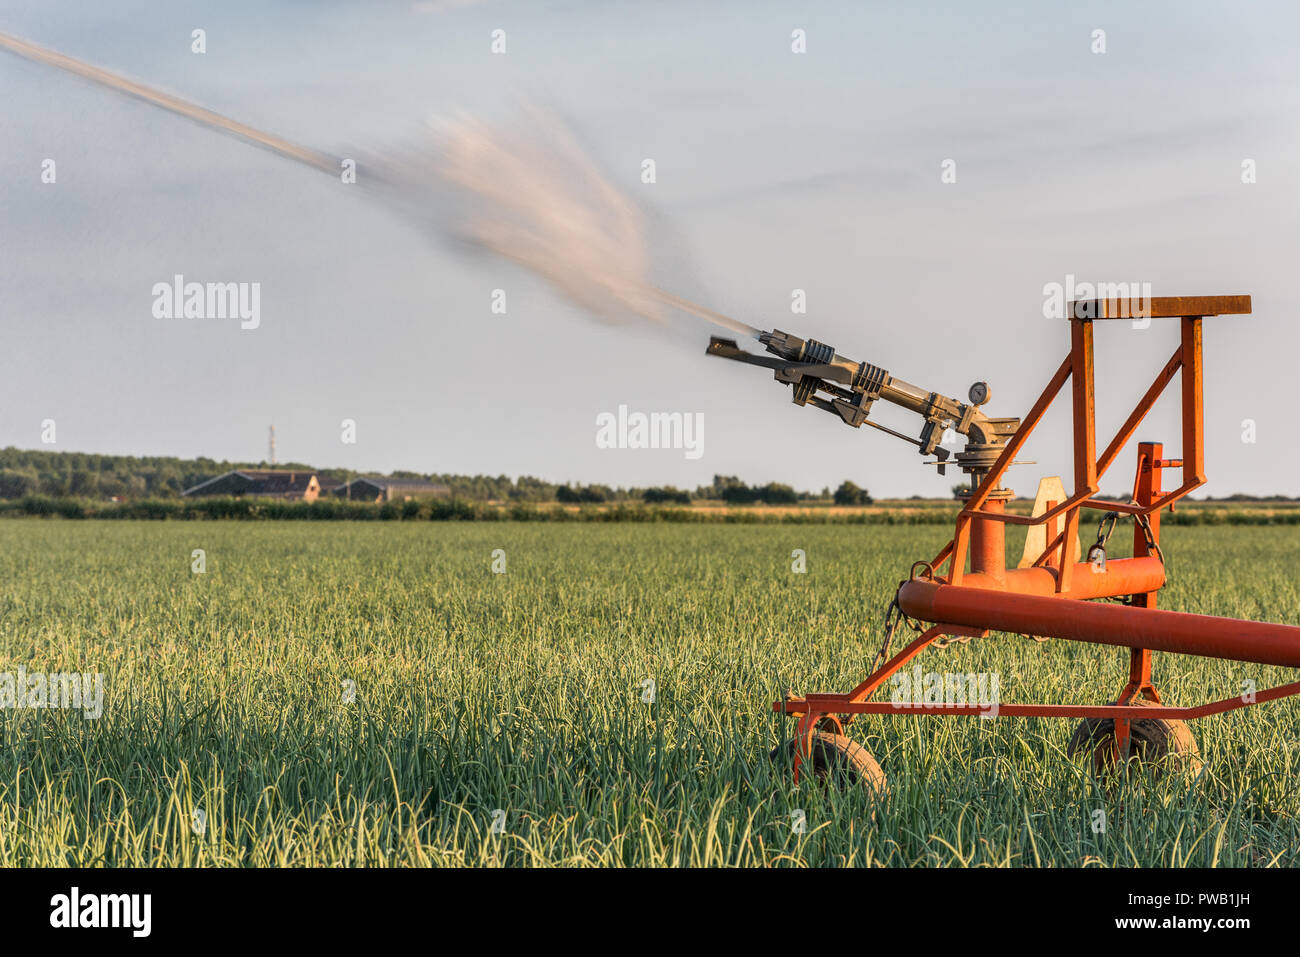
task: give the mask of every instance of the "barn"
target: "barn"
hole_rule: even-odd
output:
[[[184,491],[182,496],[193,497],[220,496],[259,496],[288,500],[315,501],[323,491],[330,491],[335,484],[326,478],[323,489],[321,477],[316,472],[299,470],[255,469],[233,470],[198,484]]]
[[[423,498],[445,497],[451,493],[447,486],[416,479],[401,479],[366,476],[357,478],[336,488],[333,493],[339,497],[356,501],[381,502],[400,501]]]

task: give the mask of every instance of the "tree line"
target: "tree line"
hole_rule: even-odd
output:
[[[176,500],[187,489],[231,470],[272,468],[267,462],[233,462],[206,458],[144,457],[7,448],[0,450],[0,499],[12,500],[34,497],[109,500]],[[732,504],[786,505],[804,501],[833,500],[838,504],[871,504],[871,495],[851,481],[844,481],[837,489],[823,488],[820,492],[798,491],[786,484],[775,482],[751,485],[734,476],[715,475],[712,482],[692,490],[670,486],[616,487],[600,484],[557,483],[531,476],[520,477],[396,471],[384,477],[427,480],[448,487],[451,499],[484,502],[531,503],[610,503],[687,504],[694,500],[719,500]],[[274,468],[312,472],[329,481],[344,482],[360,473],[334,468],[318,469],[303,463],[284,463]]]

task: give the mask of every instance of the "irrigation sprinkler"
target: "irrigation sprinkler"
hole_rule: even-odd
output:
[[[980,409],[990,396],[987,384],[976,382],[966,403],[913,386],[870,364],[846,359],[828,345],[775,331],[758,335],[770,355],[744,353],[733,340],[712,338],[707,354],[771,368],[777,381],[792,386],[794,402],[835,413],[849,426],[872,425],[916,445],[941,470],[954,463],[972,479],[950,541],[934,557],[914,562],[886,615],[887,640],[871,674],[848,693],[788,694],[772,708],[799,720],[791,748],[796,782],[809,764],[814,774],[884,788],[884,775],[874,758],[843,732],[857,714],[971,716],[989,713],[987,704],[950,701],[906,704],[868,699],[907,663],[936,641],[969,640],[997,631],[1130,648],[1128,679],[1112,704],[997,704],[997,715],[1082,718],[1070,744],[1071,754],[1090,753],[1097,770],[1172,757],[1199,764],[1197,748],[1186,721],[1300,693],[1300,682],[1191,707],[1166,706],[1152,681],[1152,655],[1158,651],[1300,668],[1300,627],[1159,610],[1156,598],[1167,577],[1160,541],[1160,513],[1206,482],[1203,438],[1202,319],[1251,312],[1250,296],[1083,300],[1069,304],[1070,350],[1025,418],[988,418]],[[1179,345],[1108,445],[1098,456],[1095,436],[1093,323],[1134,318],[1177,319],[1180,329]],[[1066,495],[1059,479],[1044,479],[1032,515],[1013,514],[1005,509],[1014,492],[1002,486],[1003,476],[1067,381],[1071,382],[1074,490]],[[1181,382],[1182,458],[1166,458],[1162,442],[1139,442],[1130,502],[1097,500],[1098,484],[1176,374]],[[923,416],[924,425],[915,440],[868,419],[873,403],[881,399]],[[1105,546],[1119,518],[1134,519],[1132,558],[1107,558]],[[1008,524],[1030,527],[1025,559],[1008,569],[1004,536]],[[1083,509],[1106,511],[1096,544],[1082,557],[1078,538]],[[918,634],[891,658],[888,646],[900,622],[910,620]],[[965,449],[952,456],[939,444],[946,428],[966,437]],[[1164,472],[1181,470],[1178,488],[1164,491]]]
[[[799,718],[793,746],[795,779],[808,761],[820,777],[834,770],[883,788],[885,778],[874,758],[842,732],[857,714],[968,715],[987,713],[982,704],[947,702],[910,706],[867,699],[925,647],[947,640],[967,640],[1000,631],[1130,647],[1129,679],[1113,703],[1104,705],[1000,704],[999,715],[1084,718],[1072,741],[1072,751],[1090,750],[1098,767],[1176,754],[1195,759],[1196,745],[1184,721],[1300,693],[1300,682],[1194,707],[1164,706],[1151,678],[1152,653],[1162,651],[1300,668],[1300,627],[1163,611],[1155,606],[1167,572],[1160,546],[1160,513],[1204,483],[1202,399],[1202,322],[1205,317],[1251,313],[1250,296],[1086,300],[1070,303],[1071,349],[1025,419],[988,417],[982,410],[991,394],[985,382],[974,383],[965,402],[911,385],[879,367],[839,356],[833,347],[775,330],[767,333],[626,275],[617,285],[623,295],[653,299],[740,333],[757,335],[768,355],[745,353],[734,340],[713,337],[708,354],[769,368],[777,380],[792,387],[794,403],[833,412],[851,427],[868,425],[915,445],[942,474],[952,464],[971,477],[953,537],[934,558],[915,562],[890,607],[881,664],[851,692],[787,697],[773,704],[775,711]],[[1181,331],[1180,344],[1103,453],[1095,452],[1092,322],[1134,318],[1177,318]],[[0,49],[68,72],[334,176],[338,160],[147,85],[2,32]],[[1074,491],[1068,495],[1058,477],[1041,481],[1035,507],[1028,517],[1005,510],[1014,492],[1001,486],[1004,474],[1068,379],[1072,386]],[[1139,442],[1132,498],[1128,504],[1097,500],[1098,483],[1176,373],[1181,375],[1182,459],[1165,458],[1161,442]],[[883,400],[918,414],[925,420],[916,439],[871,420],[873,403]],[[1133,558],[1108,559],[1105,546],[1119,518],[1134,519]],[[1082,509],[1104,510],[1108,519],[1082,562],[1078,537]],[[1005,525],[1028,525],[1026,554],[1014,569],[1006,566]],[[901,621],[928,623],[906,647],[889,658],[892,636]],[[953,455],[941,443],[947,429],[966,437],[964,448]],[[1163,491],[1163,472],[1180,468],[1183,480],[1174,491]],[[571,259],[590,262],[592,249],[577,248]],[[549,258],[539,274],[551,279],[558,266]],[[571,224],[561,216],[560,236]]]

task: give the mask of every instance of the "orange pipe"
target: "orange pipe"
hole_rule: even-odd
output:
[[[999,521],[981,518],[974,518],[971,523],[970,556],[972,574],[983,574],[999,582],[1003,580],[1005,573],[1005,525]],[[1002,513],[1005,509],[1005,502],[1000,499],[990,499],[983,505],[982,512]]]
[[[1104,644],[1300,668],[1300,627],[1112,604],[1077,601],[1026,594],[991,594],[989,590],[913,579],[899,591],[899,604],[909,616],[930,622]],[[1077,586],[1086,584],[1089,574],[1086,564],[1073,578]]]
[[[1108,560],[1105,572],[1098,571],[1088,562],[1075,563],[1070,590],[1063,593],[1056,592],[1059,569],[1041,566],[1005,570],[1000,577],[982,573],[967,573],[962,579],[960,587],[973,589],[1050,597],[1083,599],[1141,594],[1157,590],[1165,584],[1165,572],[1163,564],[1157,556]]]

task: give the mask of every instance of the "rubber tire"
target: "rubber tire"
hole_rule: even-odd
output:
[[[1195,738],[1185,721],[1165,718],[1133,719],[1130,725],[1130,760],[1162,769],[1172,763],[1179,764],[1189,775],[1199,772],[1203,765]],[[1094,769],[1100,774],[1111,772],[1115,762],[1113,753],[1114,719],[1089,718],[1081,722],[1072,735],[1067,750],[1070,759],[1084,753],[1090,753]],[[1146,698],[1134,698],[1129,705],[1159,708],[1158,704]]]
[[[813,775],[821,783],[831,783],[842,790],[857,787],[865,787],[881,798],[887,793],[887,780],[882,768],[870,752],[849,737],[817,730],[812,736],[810,757],[806,757],[801,764],[801,772],[806,774],[811,763]],[[793,765],[796,741],[792,740],[773,749],[769,756],[773,762]]]

